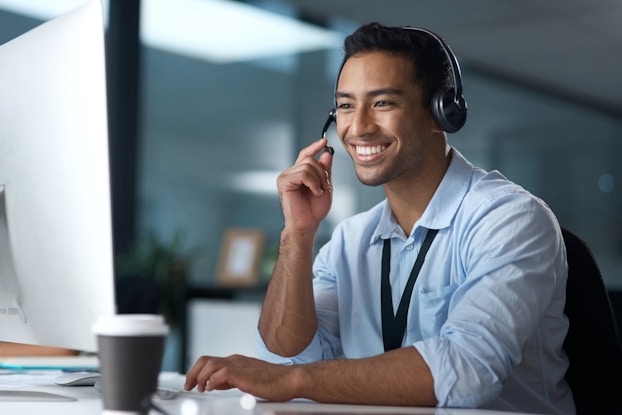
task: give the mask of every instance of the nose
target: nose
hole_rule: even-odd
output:
[[[376,132],[377,128],[373,115],[367,108],[358,108],[348,113],[343,115],[339,112],[337,116],[337,125],[341,128],[343,128],[347,136],[354,137],[360,137],[370,133]]]

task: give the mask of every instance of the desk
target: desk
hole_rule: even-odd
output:
[[[185,392],[178,394],[175,398],[166,400],[155,399],[153,403],[170,415],[316,415],[320,414],[333,415],[482,415],[521,415],[516,413],[468,409],[449,409],[344,405],[335,405],[321,404],[304,400],[283,403],[257,402],[252,409],[242,408],[241,399],[246,395],[237,390],[208,392],[203,394],[195,392]],[[42,377],[42,381],[18,387],[23,390],[53,393],[75,399],[71,401],[27,401],[9,402],[0,400],[0,415],[33,415],[37,414],[58,415],[99,415],[102,411],[101,399],[98,391],[92,386],[66,387],[49,384],[49,378]],[[160,377],[160,386],[180,390],[185,380],[183,375],[166,373]],[[0,374],[0,390],[19,389],[16,387],[7,387]],[[159,415],[158,411],[152,410],[149,415]]]

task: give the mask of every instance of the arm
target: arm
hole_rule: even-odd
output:
[[[318,161],[314,157],[326,144],[326,139],[321,139],[301,151],[295,164],[280,175],[277,184],[285,221],[281,236],[279,254],[266,295],[259,322],[259,331],[266,345],[271,352],[284,356],[290,356],[300,353],[310,342],[317,328],[317,321],[313,297],[312,278],[313,245],[319,224],[327,215],[332,202],[332,191],[330,183],[330,169],[332,161],[332,155],[323,152]]]
[[[317,329],[317,320],[313,296],[311,268],[312,260],[312,250],[314,235],[296,235],[285,230],[281,233],[281,241],[279,254],[271,280],[265,297],[259,322],[259,331],[266,345],[271,352],[283,356],[292,356],[301,352],[308,345]]]
[[[233,356],[226,358],[202,357],[188,373],[185,388],[189,390],[195,387],[200,391],[236,388],[260,398],[275,401],[285,401],[297,398],[308,398],[319,402],[384,405],[423,406],[435,406],[437,402],[434,392],[434,381],[427,365],[415,347],[406,347],[372,357],[361,359],[349,359],[322,361],[309,364],[284,366],[242,356]]]
[[[0,356],[8,357],[9,356],[70,356],[77,355],[78,351],[54,347],[40,346],[16,343],[2,342],[0,345]]]
[[[434,392],[434,380],[427,365],[415,347],[406,347],[368,358],[321,361],[313,364],[292,366],[294,372],[299,371],[293,380],[296,396],[327,403],[343,403],[380,405],[435,406],[437,402]]]

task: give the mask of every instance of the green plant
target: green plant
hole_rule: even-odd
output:
[[[162,240],[155,232],[151,231],[139,238],[128,253],[118,255],[115,259],[115,265],[116,275],[120,277],[127,276],[137,276],[154,278],[160,288],[161,297],[160,304],[160,310],[167,320],[169,324],[174,325],[178,322],[176,299],[180,290],[185,283],[188,271],[192,262],[199,256],[199,249],[187,249],[185,233],[178,230],[169,241]]]

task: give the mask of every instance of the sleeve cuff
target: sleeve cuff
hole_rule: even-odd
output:
[[[308,346],[299,355],[288,357],[284,357],[271,352],[268,349],[264,342],[258,329],[255,330],[255,347],[256,357],[259,359],[274,363],[286,365],[310,363],[321,360],[322,356],[322,349],[319,337],[317,332]]]

